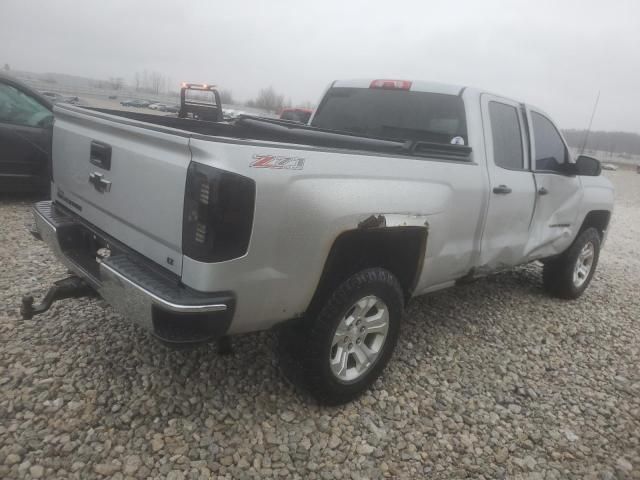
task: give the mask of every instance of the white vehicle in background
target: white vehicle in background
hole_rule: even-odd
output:
[[[233,109],[229,109],[223,108],[222,110],[224,119],[233,119],[237,117],[238,116],[238,112],[237,111]]]
[[[573,158],[559,130],[546,114],[531,105],[471,88],[425,82],[386,80],[336,81],[329,87],[308,125],[281,120],[242,116],[234,122],[222,121],[221,104],[184,103],[180,118],[125,111],[56,106],[53,139],[52,201],[35,204],[34,212],[38,233],[75,275],[56,284],[40,305],[25,297],[22,312],[26,318],[47,310],[53,300],[94,290],[116,309],[166,342],[189,343],[274,328],[279,332],[278,349],[284,373],[324,403],[339,404],[357,397],[380,376],[396,345],[405,304],[410,298],[533,261],[544,262],[542,281],[547,291],[560,298],[577,299],[591,282],[606,235],[613,206],[613,189],[596,159],[585,156]]]
[[[167,111],[167,109],[168,105],[163,103],[153,103],[148,106],[148,108],[152,110],[163,111]]]

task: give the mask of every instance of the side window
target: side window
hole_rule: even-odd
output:
[[[534,137],[535,153],[535,167],[536,171],[547,171],[564,172],[564,164],[568,162],[568,153],[560,135],[551,122],[543,116],[535,112],[531,112],[532,124]]]
[[[502,103],[491,101],[489,104],[489,111],[493,141],[494,162],[498,166],[506,169],[515,170],[524,170],[524,159],[521,129],[518,111],[516,107]]]
[[[11,85],[0,83],[0,122],[26,126],[37,127],[45,126],[49,122],[52,115],[49,110],[33,98],[25,94]]]

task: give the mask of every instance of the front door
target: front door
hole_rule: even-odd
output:
[[[51,132],[52,114],[48,109],[33,98],[7,83],[0,83],[0,191],[43,187],[49,184],[49,160],[51,145]]]
[[[532,139],[533,167],[537,193],[536,204],[529,241],[526,252],[529,259],[542,258],[560,253],[569,247],[579,227],[575,224],[578,220],[579,207],[582,200],[582,191],[580,177],[567,174],[566,165],[571,161],[567,146],[555,125],[541,112],[528,108],[528,116]]]
[[[522,106],[513,101],[485,94],[481,101],[490,188],[490,200],[481,245],[480,259],[477,273],[481,274],[503,269],[522,263],[527,245],[536,196],[535,181],[529,167],[529,157],[525,134],[525,125]]]

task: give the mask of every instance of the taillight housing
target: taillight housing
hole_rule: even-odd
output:
[[[203,262],[218,262],[240,257],[247,252],[251,235],[255,203],[255,182],[247,177],[198,163],[192,162],[188,169],[185,193],[182,242],[183,254],[195,260]]]

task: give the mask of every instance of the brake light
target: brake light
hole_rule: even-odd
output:
[[[184,255],[201,262],[218,262],[240,257],[247,252],[252,229],[255,199],[255,182],[249,178],[202,164],[192,162],[188,170],[184,204],[182,245]]]
[[[413,82],[405,80],[396,80],[380,79],[371,81],[370,88],[390,89],[399,90],[409,90]]]

